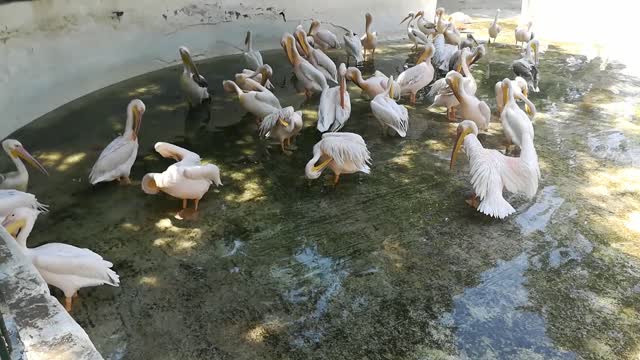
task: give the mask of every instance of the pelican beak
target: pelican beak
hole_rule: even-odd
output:
[[[321,171],[328,166],[331,161],[333,161],[333,159],[331,157],[320,164],[316,166],[315,165],[312,169],[313,172],[319,172]]]
[[[5,219],[2,223],[2,225],[9,234],[15,238],[19,234],[20,230],[26,226],[26,221],[23,219],[16,220],[14,221],[7,219]]]
[[[532,111],[529,105],[525,103],[525,110],[528,115],[532,115]]]
[[[138,139],[139,130],[141,126],[142,116],[143,112],[142,112],[138,109],[139,108],[135,106],[133,107],[134,125],[134,139]]]
[[[521,92],[523,92],[523,96],[528,99],[528,86]]]
[[[459,93],[458,88],[458,79],[456,78],[454,78],[450,80],[450,86],[455,94]]]
[[[503,83],[502,87],[503,101],[503,106],[507,106],[506,105],[509,99],[509,85],[507,85]]]
[[[450,169],[453,170],[457,157],[457,155],[463,143],[465,137],[473,131],[471,128],[464,128],[463,132],[458,131],[458,134],[456,138],[454,147],[452,151],[450,163]]]
[[[296,35],[301,47],[305,54],[305,56],[308,56],[309,54],[309,50],[306,44],[306,42],[304,36],[302,32],[296,32]]]
[[[404,22],[412,17],[413,16],[409,15],[403,19],[400,24],[404,23]]]
[[[455,70],[460,73],[462,72],[462,64],[459,64],[457,65]]]
[[[392,81],[391,84],[389,88],[389,97],[393,99],[394,97],[394,84]]]
[[[278,122],[285,127],[289,127],[289,123],[282,118],[280,118],[279,117]]]
[[[48,176],[49,175],[47,171],[42,164],[41,164],[23,147],[17,147],[11,151],[11,155],[14,157],[19,157],[26,161],[28,163],[35,168],[39,170],[43,173]]]
[[[479,45],[477,41],[473,35],[470,35],[471,38],[477,47]]]

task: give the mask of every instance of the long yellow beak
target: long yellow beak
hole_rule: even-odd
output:
[[[12,156],[21,158],[35,168],[39,170],[46,175],[49,175],[47,171],[42,164],[41,164],[23,147],[19,147],[11,151]]]
[[[394,84],[392,80],[390,87],[389,88],[389,97],[393,99],[394,97]]]
[[[137,107],[133,107],[134,125],[134,139],[138,139],[139,130],[141,126],[142,117],[142,113],[140,111]]]
[[[458,133],[457,137],[456,138],[454,147],[452,151],[450,163],[450,170],[453,170],[455,163],[457,159],[457,154],[458,154],[463,143],[465,137],[472,132],[472,128],[465,128],[462,132]]]
[[[333,161],[333,159],[331,158],[329,158],[317,166],[314,166],[312,169],[313,172],[317,172],[322,170],[328,166],[331,161]]]
[[[306,45],[306,42],[303,36],[302,32],[296,32],[296,35],[303,51],[307,57],[309,54],[309,50]]]
[[[508,86],[505,84],[502,85],[503,101],[503,106],[507,106],[506,105],[509,99],[509,95],[508,90],[509,92]]]
[[[26,225],[26,221],[23,219],[19,219],[21,220],[9,221],[5,220],[2,224],[2,225],[9,234],[15,238],[18,234],[21,229]]]
[[[286,127],[290,126],[289,125],[289,123],[282,118],[279,118],[278,120],[280,124],[281,124]]]

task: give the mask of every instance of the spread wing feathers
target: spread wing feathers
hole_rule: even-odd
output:
[[[205,165],[184,167],[181,168],[183,176],[189,179],[196,180],[207,180],[212,183],[214,179],[218,178],[220,173],[219,169],[216,165],[210,164]]]
[[[159,154],[165,158],[171,158],[177,161],[182,161],[188,164],[190,163],[199,164],[201,160],[200,156],[197,154],[181,147],[169,143],[163,142],[159,142],[155,144],[155,149]]]
[[[408,129],[408,110],[403,106],[399,105],[393,100],[386,96],[386,94],[379,94],[371,103],[371,108],[377,120],[383,124],[395,130],[400,137],[405,137]]]
[[[16,190],[0,190],[0,216],[5,216],[15,209],[22,207],[26,207],[38,210],[42,212],[48,211],[48,206],[43,204],[39,203],[34,195],[32,194]]]
[[[202,88],[207,88],[208,86],[208,84],[206,80],[202,75],[198,74],[192,74],[192,78],[195,83]]]
[[[441,78],[433,83],[428,94],[429,98],[430,97],[437,95],[444,95],[453,94],[451,89],[448,85],[445,78]]]
[[[137,154],[138,146],[138,142],[130,139],[126,139],[122,136],[119,136],[110,143],[102,152],[93,167],[89,176],[91,182],[93,182],[97,177],[115,169],[125,163],[131,158],[132,154]]]
[[[329,130],[333,131],[337,131],[341,129],[350,116],[351,108],[349,93],[345,91],[344,98],[345,108],[340,107],[340,87],[334,87],[326,90],[322,93],[319,107],[317,128],[321,133]]]
[[[369,170],[368,166],[371,162],[371,158],[365,142],[361,136],[353,133],[337,133],[324,133],[321,141],[315,145],[319,147],[321,151],[330,156],[338,166],[342,166],[347,162],[352,162],[357,168]]]
[[[67,245],[63,249],[59,246],[66,244],[46,244],[51,246],[44,245],[32,250],[37,251],[32,258],[32,262],[38,269],[55,274],[62,275],[73,276],[89,280],[93,280],[96,285],[108,284],[114,286],[119,286],[119,276],[110,268],[114,265],[110,262],[105,260],[99,255],[87,249],[82,249]],[[51,254],[50,249],[55,246],[57,250]]]
[[[262,121],[259,128],[259,132],[260,136],[264,137],[268,137],[272,129],[278,124],[278,120],[282,118],[283,119],[289,119],[294,113],[293,107],[289,106],[266,116]]]

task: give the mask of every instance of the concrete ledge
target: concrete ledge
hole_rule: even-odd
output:
[[[0,308],[9,337],[12,359],[46,360],[59,359],[102,359],[86,333],[73,319],[62,306],[57,299],[50,295],[49,288],[31,262],[22,254],[15,241],[4,229],[0,227],[0,293],[2,297],[0,304]]]

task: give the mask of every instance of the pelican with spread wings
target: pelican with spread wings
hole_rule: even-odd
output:
[[[331,169],[334,174],[334,185],[338,183],[341,174],[348,174],[358,172],[362,172],[368,174],[370,171],[371,157],[364,140],[359,134],[349,133],[331,132],[323,134],[322,139],[314,145],[313,152],[313,157],[307,164],[305,168],[305,174],[308,179],[317,179],[327,167]],[[316,165],[319,160],[320,164]]]

